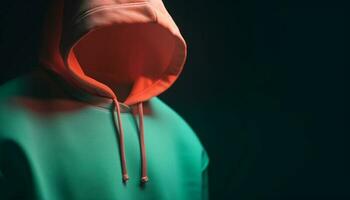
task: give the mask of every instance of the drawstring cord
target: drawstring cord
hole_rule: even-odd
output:
[[[129,178],[127,171],[127,167],[125,155],[125,154],[124,131],[123,131],[121,119],[121,112],[119,103],[117,99],[118,98],[113,98],[114,109],[116,110],[118,123],[117,123],[115,119],[115,115],[113,115],[114,117],[115,126],[120,128],[119,129],[119,141],[120,155],[122,166],[122,172],[123,182],[126,182]],[[146,183],[149,179],[147,173],[147,166],[146,153],[144,137],[144,129],[143,110],[143,106],[142,102],[139,102],[137,106],[138,110],[139,118],[139,131],[141,155],[141,183]]]
[[[119,127],[119,144],[120,152],[122,167],[122,172],[123,182],[126,182],[129,178],[127,171],[126,161],[125,154],[124,134],[123,127],[122,129],[121,115],[120,106],[118,101],[115,97],[113,100],[113,101],[116,112],[117,110],[118,126],[116,127]],[[117,125],[116,122],[115,124]],[[114,121],[115,123],[115,120]]]
[[[144,131],[143,114],[143,106],[141,101],[140,103],[138,103],[139,124],[140,132],[140,139],[141,157],[141,168],[142,166],[141,182],[144,183],[148,181],[147,168],[147,164],[145,147],[144,136]]]

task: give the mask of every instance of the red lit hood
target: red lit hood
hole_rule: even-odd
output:
[[[120,99],[118,93],[122,94],[126,87],[130,89],[122,102],[129,105],[147,100],[162,93],[174,83],[182,70],[186,57],[186,44],[178,29],[161,0],[54,0],[45,27],[43,46],[40,56],[41,63],[57,73],[68,81],[91,94],[114,99]]]

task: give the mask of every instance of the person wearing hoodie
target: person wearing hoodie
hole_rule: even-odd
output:
[[[41,65],[30,73],[9,81],[0,87],[0,199],[85,200],[89,199],[108,200],[120,199],[177,200],[196,200],[208,198],[208,155],[191,127],[173,110],[157,97],[174,83],[182,70],[186,57],[186,44],[178,29],[161,0],[54,0],[45,23],[40,60]]]

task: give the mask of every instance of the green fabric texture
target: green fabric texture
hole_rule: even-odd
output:
[[[150,114],[144,114],[145,141],[148,165],[149,182],[145,184],[140,184],[140,151],[137,118],[130,112],[123,112],[121,116],[125,133],[125,146],[128,171],[130,179],[127,183],[123,183],[121,175],[121,167],[117,133],[113,123],[112,110],[102,106],[98,106],[74,97],[61,83],[45,73],[39,71],[15,79],[0,87],[0,200],[15,199],[72,200],[85,200],[92,199],[113,200],[117,199],[126,200],[131,199],[168,200],[196,200],[208,198],[208,181],[207,172],[209,160],[207,154],[193,130],[179,115],[157,97],[153,97],[149,102]]]

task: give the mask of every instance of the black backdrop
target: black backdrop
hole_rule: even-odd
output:
[[[349,19],[346,15],[349,9],[346,5],[333,1],[324,2],[320,1],[234,0],[209,1],[181,0],[164,0],[169,11],[180,28],[188,44],[188,59],[182,75],[172,88],[160,96],[165,101],[186,119],[197,133],[208,152],[211,160],[210,167],[210,199],[350,199],[349,152],[348,137],[345,133],[345,65],[349,63],[345,54]],[[0,4],[0,67],[0,83],[26,72],[37,65],[36,51],[38,47],[42,22],[48,1],[42,0],[10,0]]]

